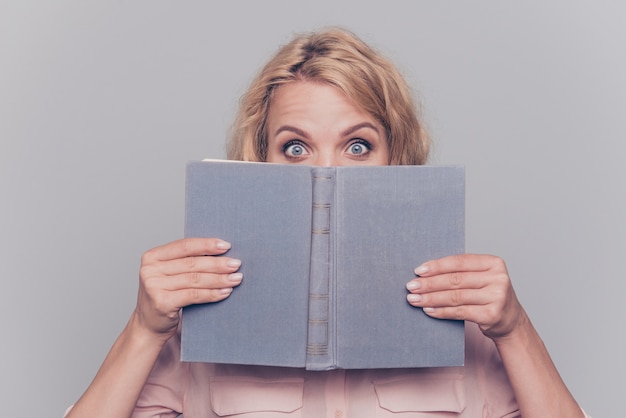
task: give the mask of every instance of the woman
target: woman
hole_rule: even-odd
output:
[[[396,370],[339,370],[319,372],[268,367],[180,363],[179,311],[184,305],[217,302],[228,297],[244,279],[238,271],[241,261],[223,255],[232,245],[217,238],[178,240],[146,252],[142,259],[137,307],[87,391],[66,416],[71,417],[174,417],[182,412],[186,418],[226,416],[257,417],[316,417],[321,416],[390,417],[398,414],[409,417],[437,416],[482,417],[585,417],[562,381],[541,340],[516,297],[503,260],[487,255],[454,255],[425,263],[414,270],[417,277],[407,282],[408,302],[435,318],[467,320],[465,367]],[[349,32],[334,29],[295,38],[268,62],[243,98],[227,153],[230,159],[327,166],[352,165],[424,164],[428,156],[429,140],[420,123],[409,90],[400,74],[390,63]]]

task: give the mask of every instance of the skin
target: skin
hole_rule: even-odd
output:
[[[584,417],[583,413],[563,382],[542,341],[515,295],[504,261],[498,257],[487,255],[462,254],[427,262],[415,269],[417,278],[406,284],[410,293],[406,298],[412,305],[423,308],[424,312],[435,318],[465,320],[477,323],[484,335],[492,339],[496,345],[513,388],[523,417]]]
[[[243,279],[238,271],[241,261],[227,257],[213,257],[225,253],[232,244],[213,238],[190,238],[172,242],[145,252],[141,261],[137,305],[127,325],[117,339],[89,388],[73,408],[67,417],[130,417],[140,393],[163,346],[176,332],[181,307],[193,304],[216,302],[227,298]],[[435,318],[468,320],[477,323],[484,334],[496,343],[524,417],[563,417],[572,418],[584,416],[562,381],[542,342],[515,295],[504,261],[497,257],[486,255],[463,254],[430,261],[416,268],[414,277],[407,282],[408,302]],[[299,81],[280,86],[274,93],[268,114],[268,162],[326,166],[357,165],[386,165],[390,159],[383,127],[355,105],[337,88],[324,84]]]
[[[274,163],[286,163],[325,166],[374,165],[388,165],[389,157],[384,128],[368,114],[353,105],[345,95],[335,87],[323,83],[303,82],[293,82],[279,88],[274,92],[268,114],[268,150],[267,161]]]

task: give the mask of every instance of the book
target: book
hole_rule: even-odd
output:
[[[206,160],[188,162],[186,176],[185,237],[220,237],[233,245],[226,255],[242,260],[243,281],[227,299],[220,302],[184,307],[182,317],[182,361],[296,367],[311,370],[428,367],[462,365],[464,360],[464,322],[433,319],[406,301],[406,283],[415,277],[413,269],[428,260],[464,252],[465,185],[464,170],[462,166],[392,166],[322,167],[298,165]]]

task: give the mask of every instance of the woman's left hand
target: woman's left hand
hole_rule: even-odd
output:
[[[434,318],[446,319],[465,320],[477,323],[486,336],[495,340],[507,337],[523,320],[525,314],[514,292],[504,261],[499,257],[488,255],[462,254],[429,261],[416,268],[415,273],[418,277],[407,283],[407,288],[410,292],[407,298],[410,304],[417,307],[422,307],[425,313]]]

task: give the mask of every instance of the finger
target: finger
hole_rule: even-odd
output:
[[[241,260],[228,257],[202,256],[196,256],[192,257],[186,257],[161,263],[157,266],[145,266],[149,270],[154,269],[163,274],[168,275],[175,275],[193,272],[206,273],[227,274],[238,270],[241,265]]]
[[[495,308],[490,305],[483,306],[475,305],[460,305],[462,306],[450,307],[427,307],[423,308],[423,312],[429,316],[437,319],[460,320],[468,321],[476,323],[482,328],[488,329],[494,327],[499,317]]]
[[[491,269],[497,267],[506,269],[503,260],[498,257],[489,255],[464,254],[460,254],[429,261],[424,263],[415,269],[415,274],[421,277],[426,277],[434,275],[457,272],[467,272],[471,271],[478,272],[483,272]]]
[[[455,290],[443,291],[426,294],[411,294],[407,295],[407,301],[412,305],[418,307],[431,307],[435,308],[446,307],[456,307],[466,305],[474,305],[483,306],[492,302],[493,298],[484,291],[480,290],[469,290],[465,289],[461,290]]]
[[[145,253],[142,262],[147,263],[172,260],[188,257],[207,255],[216,255],[224,253],[231,248],[231,244],[225,241],[215,238],[185,238],[151,249]]]
[[[189,273],[172,276],[165,278],[163,284],[163,289],[171,291],[187,289],[216,289],[231,288],[239,285],[243,278],[243,274],[238,272],[234,273],[228,274],[196,273]]]
[[[427,277],[421,277],[414,279],[407,283],[406,288],[412,293],[421,293],[419,294],[455,289],[480,289],[484,287],[488,284],[487,275],[473,272],[469,273],[465,272],[464,273],[456,272]]]
[[[173,291],[169,292],[170,302],[179,308],[182,308],[190,305],[217,302],[229,297],[233,290],[233,288],[212,289],[198,289],[195,288],[191,289],[186,289]]]
[[[480,310],[482,307],[463,305],[464,306],[450,307],[440,307],[436,308],[432,307],[427,307],[423,308],[423,312],[429,316],[437,319],[460,320],[465,320],[478,323],[481,322],[476,319],[480,317]]]

